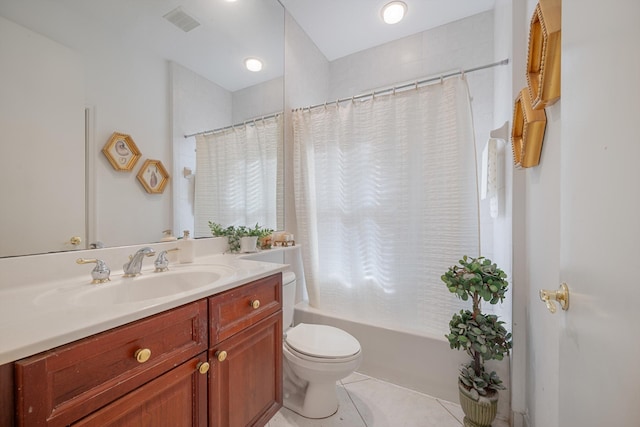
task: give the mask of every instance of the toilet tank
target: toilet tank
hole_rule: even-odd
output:
[[[283,331],[286,331],[290,327],[293,322],[296,290],[296,277],[294,272],[290,271],[287,271],[283,273]]]

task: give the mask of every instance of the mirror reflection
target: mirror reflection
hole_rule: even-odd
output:
[[[98,241],[109,247],[159,241],[167,228],[180,236],[183,230],[195,230],[194,201],[199,174],[196,162],[196,138],[188,135],[245,123],[283,111],[284,10],[277,0],[245,0],[241,2],[182,0],[0,0],[0,55],[3,65],[3,77],[0,81],[0,125],[3,130],[0,145],[0,195],[4,198],[0,214],[0,257],[85,248]],[[116,170],[101,150],[115,132],[130,136],[142,155],[131,170]],[[160,161],[171,177],[162,193],[148,193],[135,176],[146,160]],[[249,57],[262,60],[261,72],[249,71],[243,62]]]

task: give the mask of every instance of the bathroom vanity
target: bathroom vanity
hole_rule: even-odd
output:
[[[230,275],[222,286],[201,290],[173,301],[155,305],[158,312],[7,363],[0,364],[0,426],[126,426],[130,425],[179,426],[264,426],[282,405],[282,270],[285,266],[244,261],[261,265],[258,270]]]

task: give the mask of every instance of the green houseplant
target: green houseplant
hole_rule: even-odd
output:
[[[449,324],[450,332],[446,337],[452,349],[463,350],[471,357],[471,361],[460,368],[459,385],[461,405],[465,414],[464,425],[468,427],[489,427],[495,417],[497,409],[498,391],[505,388],[495,371],[487,372],[484,363],[489,360],[502,360],[512,347],[511,339],[512,335],[504,327],[504,322],[500,321],[496,315],[481,313],[481,302],[496,304],[503,301],[508,286],[507,275],[490,260],[483,257],[471,258],[464,256],[457,265],[450,267],[441,278],[450,292],[464,301],[472,300],[472,310],[463,310],[453,315]]]
[[[220,237],[227,237],[229,246],[229,251],[235,253],[239,252],[242,246],[245,252],[255,251],[257,246],[257,239],[270,235],[274,231],[268,228],[262,227],[257,223],[254,227],[240,226],[234,226],[232,225],[225,228],[219,224],[209,221],[209,227],[213,236]],[[242,239],[247,237],[256,238],[250,243],[241,246]]]

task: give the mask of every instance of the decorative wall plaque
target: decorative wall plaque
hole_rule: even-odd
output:
[[[155,193],[162,194],[169,179],[169,175],[160,160],[156,160],[146,159],[137,175],[137,179],[139,180],[147,192],[153,194]]]
[[[130,135],[114,132],[103,148],[102,151],[109,161],[115,170],[122,171],[131,171],[141,156],[140,152]]]
[[[513,151],[514,163],[517,167],[525,168],[535,166],[539,164],[546,123],[546,114],[544,109],[538,110],[534,110],[532,107],[528,89],[524,87],[516,99],[514,107],[512,132],[511,139]]]
[[[561,84],[561,0],[539,0],[531,20],[528,45],[527,72],[526,76],[529,93],[533,109],[542,109],[554,103],[560,98]]]

